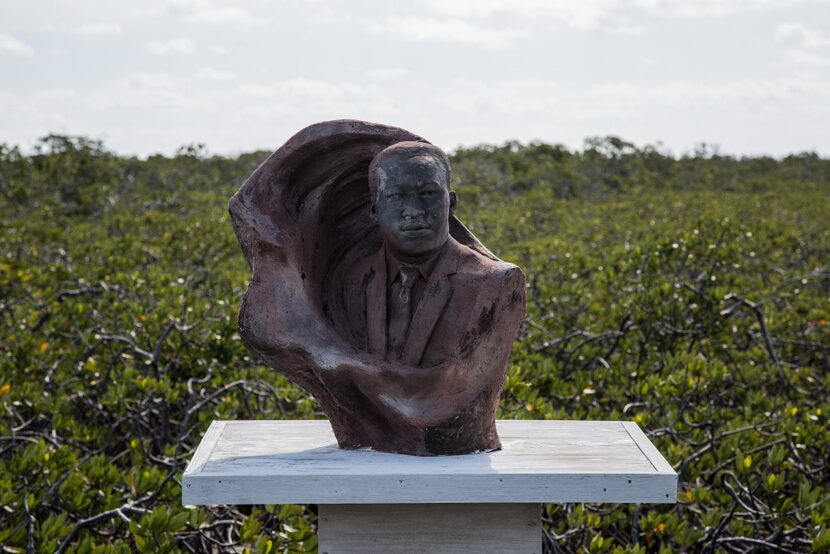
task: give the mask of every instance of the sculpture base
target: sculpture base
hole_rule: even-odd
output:
[[[319,552],[431,552],[541,552],[540,504],[592,502],[623,503],[675,503],[678,476],[634,422],[546,421],[496,421],[504,449],[494,452],[455,456],[422,457],[338,448],[328,421],[220,421],[212,423],[184,473],[182,481],[184,505],[241,504],[319,504]]]
[[[324,554],[359,554],[382,551],[389,554],[409,554],[413,552],[448,553],[517,553],[528,554],[541,552],[541,504],[335,504],[331,505],[319,505],[318,520],[319,553]]]

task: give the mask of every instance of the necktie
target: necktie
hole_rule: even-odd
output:
[[[419,273],[417,268],[409,266],[401,266],[400,270],[401,286],[399,297],[402,304],[410,304],[411,294],[411,289],[417,278]]]
[[[400,288],[398,294],[390,298],[388,304],[388,353],[392,359],[399,358],[401,354],[409,328],[412,311],[412,288],[419,275],[418,269],[414,267],[400,266],[398,283]]]

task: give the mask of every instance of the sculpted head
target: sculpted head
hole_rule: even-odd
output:
[[[385,149],[375,156],[369,167],[369,184],[372,200],[372,214],[377,220],[387,249],[400,260],[416,262],[437,252],[447,242],[450,218],[456,205],[456,195],[450,188],[450,165],[445,153],[433,145],[422,142],[399,142]]]

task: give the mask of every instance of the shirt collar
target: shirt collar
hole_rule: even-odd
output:
[[[387,268],[387,285],[392,284],[399,276],[400,269],[402,265],[412,265],[402,263],[391,254],[388,249],[384,248]],[[447,247],[446,243],[439,251],[429,259],[419,264],[413,266],[418,268],[421,277],[427,282],[439,259]]]

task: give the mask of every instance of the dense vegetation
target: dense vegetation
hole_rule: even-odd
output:
[[[528,277],[528,314],[511,358],[501,418],[633,419],[639,423],[681,475],[677,506],[548,505],[544,513],[546,551],[633,552],[659,551],[796,552],[830,550],[830,324],[830,161],[810,154],[787,157],[736,159],[705,149],[678,159],[613,138],[590,140],[581,152],[544,144],[460,149],[452,158],[461,217],[495,253],[524,267]],[[200,146],[182,148],[174,157],[126,158],[107,152],[99,142],[55,135],[42,140],[32,155],[0,145],[0,544],[5,552],[231,552],[246,548],[259,553],[315,550],[315,507],[281,506],[184,509],[180,503],[180,477],[188,458],[212,419],[322,417],[313,399],[248,355],[235,332],[235,313],[249,274],[227,217],[226,200],[266,152],[232,158],[208,157]]]

